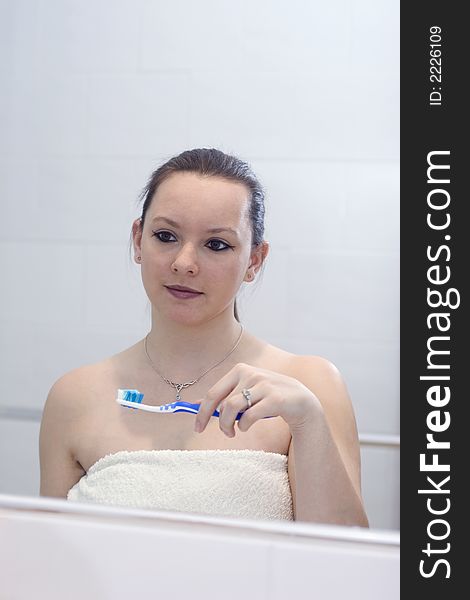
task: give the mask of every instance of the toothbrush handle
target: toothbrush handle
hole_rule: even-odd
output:
[[[193,410],[199,411],[200,405],[201,404],[194,403],[190,403],[182,401],[178,401],[180,402],[174,404],[176,404],[182,407],[182,408],[184,412],[184,407],[186,407],[192,409],[192,410],[187,412],[193,412]],[[220,415],[219,411],[215,410],[212,414],[213,417],[219,417]],[[240,419],[244,413],[243,412],[239,412],[236,417],[235,420],[240,420]],[[266,418],[274,418],[271,416],[266,416],[268,417],[263,417]]]
[[[235,420],[238,421],[240,420],[244,413],[245,412],[239,412],[236,417]],[[211,416],[217,417],[221,416],[220,415],[218,411],[216,409]],[[275,416],[267,416],[262,418],[266,419],[268,418],[272,418]]]

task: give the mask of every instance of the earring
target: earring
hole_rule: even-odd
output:
[[[138,262],[141,262],[141,256],[137,256],[136,259]]]

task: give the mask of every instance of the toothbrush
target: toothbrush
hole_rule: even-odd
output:
[[[133,409],[138,409],[151,412],[162,413],[186,412],[188,413],[197,414],[201,405],[182,401],[178,401],[171,403],[158,406],[149,405],[142,403],[142,401],[144,394],[135,389],[118,389],[118,396],[115,401],[122,406]],[[220,415],[219,411],[215,410],[211,416],[219,417]],[[244,413],[240,411],[237,415],[235,420],[239,420]],[[270,415],[263,418],[272,418]]]

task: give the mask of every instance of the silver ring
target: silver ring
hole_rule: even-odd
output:
[[[248,407],[249,409],[252,405],[251,398],[251,393],[249,389],[244,388],[242,391],[242,394],[246,401],[247,401]]]

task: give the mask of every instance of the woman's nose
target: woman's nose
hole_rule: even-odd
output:
[[[198,267],[197,252],[193,246],[187,244],[183,246],[174,259],[173,266],[179,270],[189,270],[193,272],[198,272]]]

